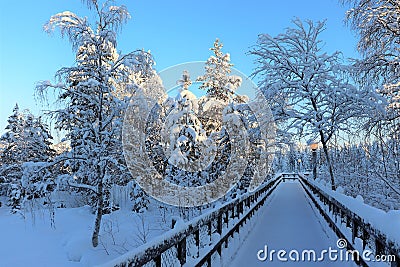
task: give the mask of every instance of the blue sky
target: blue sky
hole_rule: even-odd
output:
[[[321,37],[325,43],[325,50],[330,53],[337,50],[342,51],[345,57],[358,57],[356,49],[356,37],[343,22],[346,8],[340,5],[338,0],[283,0],[277,1],[259,0],[237,1],[222,0],[184,1],[171,0],[167,1],[123,0],[115,2],[119,5],[125,4],[133,17],[119,34],[118,49],[124,53],[137,49],[151,50],[157,63],[156,67],[158,71],[174,65],[190,61],[205,61],[210,55],[209,48],[217,37],[224,43],[223,51],[231,53],[231,59],[236,68],[248,76],[254,68],[253,58],[245,54],[256,41],[259,33],[267,33],[274,36],[290,26],[293,18],[317,20],[327,19],[327,28]],[[13,107],[17,101],[21,109],[28,108],[36,115],[40,115],[42,109],[47,108],[36,102],[33,95],[35,84],[41,80],[52,80],[56,71],[63,66],[70,66],[74,64],[74,54],[68,41],[61,38],[59,32],[49,35],[41,29],[51,15],[67,10],[90,19],[95,18],[79,0],[22,0],[3,2],[0,15],[0,134],[5,129],[7,117],[11,114]]]

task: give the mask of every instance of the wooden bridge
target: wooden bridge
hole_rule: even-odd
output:
[[[145,244],[117,258],[103,266],[213,266],[290,266],[329,266],[381,266],[400,267],[400,248],[383,233],[366,222],[363,218],[340,202],[307,177],[293,173],[283,173],[273,179],[266,181],[256,190],[221,206],[216,210],[211,211],[165,233],[162,237]],[[376,256],[387,255],[386,261],[376,262]],[[334,258],[328,254],[335,250]],[[362,255],[367,248],[368,256]]]

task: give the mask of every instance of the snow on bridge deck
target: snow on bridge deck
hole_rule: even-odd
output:
[[[259,220],[242,245],[238,252],[233,257],[233,261],[228,265],[233,267],[254,266],[271,266],[275,267],[284,266],[302,266],[306,267],[310,266],[341,267],[356,266],[355,262],[347,261],[331,261],[329,258],[329,253],[324,254],[324,261],[313,262],[301,261],[303,250],[315,250],[317,259],[321,256],[321,251],[331,248],[339,252],[331,254],[340,257],[341,252],[336,245],[338,238],[319,215],[317,210],[308,198],[299,181],[287,181],[281,183],[270,197],[269,202],[265,204],[259,212],[262,213]],[[282,257],[289,259],[287,262],[279,261],[276,251],[273,255],[272,263],[269,258],[264,261],[258,260],[257,255],[258,251],[263,250],[266,244],[268,247],[267,253],[269,254],[272,249],[278,251],[282,249],[288,253]],[[290,260],[289,254],[293,249],[299,252],[299,261]],[[346,260],[346,253],[342,250],[342,258]],[[266,256],[262,252],[261,257]],[[294,251],[292,257],[296,256]],[[307,253],[304,258],[308,258]]]

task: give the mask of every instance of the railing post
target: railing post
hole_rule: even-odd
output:
[[[157,256],[154,260],[155,266],[157,267],[161,267],[162,266],[161,261],[161,254]]]
[[[186,262],[186,237],[184,238],[178,242],[177,249],[177,253],[178,261],[179,259],[181,265],[184,265]]]
[[[199,257],[200,245],[200,231],[199,229],[195,231],[194,234],[195,242],[197,249],[197,258]]]
[[[397,256],[399,255],[395,255],[395,261],[392,261],[391,263],[391,267],[399,267],[400,265],[400,257]]]
[[[210,243],[212,242],[212,223],[210,220],[207,225],[208,227],[208,232]]]
[[[352,244],[355,244],[355,238],[357,237],[357,233],[358,227],[356,222],[353,218],[351,222],[352,226]]]
[[[340,219],[341,217],[341,224],[342,224],[346,223],[346,219],[347,219],[346,215],[342,210],[341,214]]]
[[[375,255],[382,255],[384,251],[383,250],[383,245],[377,237],[375,240]]]
[[[366,248],[367,242],[369,238],[369,235],[367,231],[363,228],[363,239],[362,237],[363,242],[362,247],[363,245],[363,250]]]
[[[335,222],[336,224],[337,222],[337,220],[339,208],[335,205],[333,207],[333,214]]]
[[[222,214],[220,214],[217,219],[217,231],[221,236],[222,232]]]
[[[352,226],[350,224],[351,219],[347,213],[346,215],[346,227],[350,228],[348,227]]]

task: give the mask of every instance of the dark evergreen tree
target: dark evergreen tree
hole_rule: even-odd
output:
[[[21,113],[17,104],[13,110],[13,114],[9,117],[6,132],[0,139],[5,146],[1,153],[1,160],[0,175],[2,179],[6,194],[9,198],[9,202],[12,212],[17,212],[21,207],[22,202],[24,198],[31,199],[43,195],[39,191],[44,192],[51,189],[48,187],[43,187],[43,179],[49,179],[49,176],[41,172],[41,175],[35,174],[31,168],[33,163],[42,166],[48,162],[54,156],[54,151],[51,147],[51,137],[47,125],[41,122],[41,118],[36,118],[27,110]],[[31,187],[33,183],[41,185],[34,188]],[[30,174],[29,177],[23,175],[29,170]],[[51,179],[46,182],[51,183]],[[25,179],[22,177],[28,177]]]

